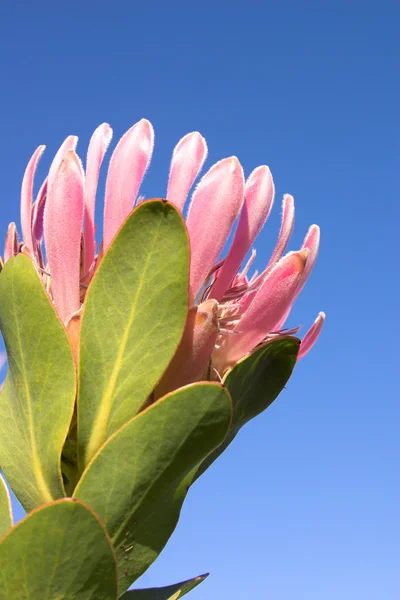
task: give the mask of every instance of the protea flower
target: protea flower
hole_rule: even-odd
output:
[[[297,332],[298,328],[285,330],[284,325],[292,306],[305,284],[316,261],[320,237],[318,225],[311,225],[300,250],[284,255],[294,224],[294,199],[285,194],[282,204],[282,223],[276,246],[263,272],[250,276],[249,271],[255,256],[253,244],[270,213],[274,199],[274,183],[268,166],[257,167],[245,181],[242,166],[235,156],[217,162],[203,177],[195,188],[186,218],[191,250],[189,309],[185,332],[175,356],[158,387],[157,395],[199,379],[220,379],[228,369],[260,343]],[[95,202],[100,168],[112,136],[110,125],[102,124],[95,130],[89,145],[85,172],[75,150],[78,138],[71,136],[67,138],[58,151],[36,199],[33,203],[33,182],[39,160],[45,148],[41,145],[33,154],[23,177],[21,200],[21,218],[22,240],[18,239],[15,223],[9,226],[4,249],[4,261],[19,252],[27,253],[34,263],[61,319],[69,331],[71,340],[79,334],[79,314],[89,284],[104,253],[120,227],[134,206],[143,200],[137,195],[152,156],[154,137],[152,125],[144,118],[126,132],[119,142],[111,158],[106,183],[102,242],[96,252],[95,227]],[[181,138],[173,153],[166,198],[181,211],[207,156],[206,141],[197,131]],[[321,330],[325,315],[321,312],[304,338],[298,357],[303,356],[311,349]],[[232,243],[224,258],[220,258],[237,218],[237,225]],[[250,250],[250,259],[242,266]]]
[[[174,149],[166,197],[169,203],[154,199],[146,204],[138,193],[153,151],[153,128],[147,120],[139,121],[121,138],[112,156],[106,182],[102,243],[95,245],[95,201],[101,165],[113,133],[105,123],[92,134],[85,171],[75,151],[77,138],[69,136],[59,149],[34,203],[33,182],[43,145],[34,152],[23,178],[21,200],[21,239],[13,222],[8,228],[3,261],[23,252],[4,268],[0,258],[0,326],[9,358],[9,372],[0,396],[0,464],[9,484],[29,515],[18,527],[13,527],[5,485],[0,476],[0,564],[11,596],[23,588],[30,597],[39,597],[45,589],[51,597],[124,598],[126,589],[154,562],[175,529],[188,490],[229,445],[246,422],[261,414],[277,397],[289,379],[297,358],[305,355],[315,343],[325,318],[321,312],[301,343],[291,336],[299,329],[284,329],[286,320],[316,261],[320,229],[312,224],[299,251],[285,253],[294,222],[294,200],[289,194],[283,197],[282,224],[275,249],[263,272],[249,274],[255,255],[253,245],[273,206],[274,186],[269,167],[259,166],[246,181],[237,157],[225,158],[210,168],[194,190],[185,223],[182,214],[188,194],[205,161],[208,146],[199,132],[187,134]],[[159,590],[144,590],[145,597],[183,595],[203,580],[205,576]],[[222,259],[236,219],[237,223],[231,246]],[[48,564],[53,575],[48,583]]]

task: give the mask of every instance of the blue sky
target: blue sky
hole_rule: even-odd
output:
[[[114,127],[114,141],[140,117],[151,119],[156,131],[156,144],[152,165],[141,191],[146,197],[165,195],[170,155],[177,140],[188,131],[199,130],[207,139],[209,150],[207,165],[235,153],[241,160],[247,175],[260,163],[271,166],[277,190],[274,212],[257,242],[257,267],[266,263],[276,238],[282,193],[293,193],[296,203],[296,223],[291,248],[297,248],[311,222],[321,225],[322,245],[318,263],[291,316],[291,324],[310,324],[320,309],[327,313],[326,327],[316,348],[299,364],[288,388],[265,414],[246,428],[221,460],[191,490],[177,532],[155,566],[142,578],[143,585],[168,584],[209,570],[213,575],[190,596],[199,599],[348,600],[395,600],[400,596],[399,441],[398,335],[397,292],[398,257],[399,61],[398,28],[400,9],[396,2],[343,1],[215,2],[169,2],[95,1],[59,3],[13,0],[0,7],[1,131],[1,200],[0,227],[4,236],[8,222],[19,219],[20,180],[29,157],[39,143],[48,145],[41,167],[42,176],[60,142],[69,134],[80,135],[78,150],[84,158],[92,129],[105,120]]]

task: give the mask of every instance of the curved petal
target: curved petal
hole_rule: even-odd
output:
[[[306,264],[308,251],[303,250],[287,254],[271,271],[258,291],[250,305],[231,334],[227,338],[216,354],[217,370],[221,363],[230,364],[235,362],[250,351],[258,344],[264,340],[268,334],[274,331],[277,324],[295,299],[297,288]]]
[[[191,298],[195,299],[202,285],[215,263],[226,242],[233,224],[242,206],[244,191],[244,181],[243,170],[237,158],[231,157],[218,162],[206,173],[199,183],[193,195],[187,218],[187,225],[189,233],[191,248],[190,286]]]
[[[43,236],[43,223],[44,209],[47,197],[48,182],[47,178],[43,183],[40,189],[36,200],[32,208],[32,238],[34,242],[39,243]]]
[[[273,204],[274,196],[274,185],[271,173],[267,166],[260,166],[252,172],[246,183],[245,190],[244,204],[240,214],[239,221],[231,247],[214,283],[211,290],[210,297],[219,300],[223,297],[224,293],[230,285],[238,271],[247,253],[250,249],[261,229],[269,216]]]
[[[325,319],[325,312],[320,312],[317,318],[314,322],[312,326],[306,334],[302,340],[297,360],[302,358],[309,352],[316,342],[321,332]]]
[[[280,232],[278,238],[278,240],[272,255],[265,271],[266,272],[280,260],[286,248],[294,227],[294,218],[295,214],[294,199],[290,194],[285,194],[282,201],[282,218]]]
[[[106,123],[104,123],[95,130],[90,141],[88,150],[86,168],[86,180],[85,197],[84,220],[83,257],[83,274],[88,272],[94,260],[96,247],[95,236],[95,205],[98,182],[101,165],[108,147],[112,138],[112,128]]]
[[[33,186],[35,173],[40,159],[45,149],[45,145],[40,145],[36,150],[32,156],[28,164],[24,174],[21,191],[21,225],[23,241],[32,254],[34,253],[32,234],[32,216],[33,194]]]
[[[303,242],[302,249],[308,249],[309,253],[308,254],[307,263],[302,276],[297,294],[298,295],[302,290],[310,274],[314,267],[318,254],[320,239],[320,230],[319,226],[314,224],[309,229]]]
[[[192,132],[183,137],[174,148],[171,165],[167,193],[167,199],[182,211],[189,192],[204,163],[207,156],[207,145],[205,140],[199,132]]]
[[[318,253],[320,237],[320,228],[316,225],[312,225],[309,229],[305,238],[301,249],[307,249],[308,253],[307,262],[304,271],[300,280],[296,295],[296,299],[304,287],[311,272],[315,264]],[[276,329],[279,330],[283,327],[291,311],[292,306],[294,302],[289,306],[282,318],[276,326]]]
[[[4,263],[6,263],[10,258],[18,253],[18,242],[16,225],[13,221],[9,226],[7,232],[5,241],[4,252]]]
[[[142,119],[128,130],[120,140],[111,157],[106,184],[104,214],[104,249],[105,251],[118,230],[132,209],[140,188],[142,181],[151,159],[154,142],[154,132],[151,124],[147,119]]]
[[[44,212],[44,232],[48,265],[50,271],[52,295],[57,312],[64,323],[80,308],[80,257],[84,194],[84,174],[81,162],[74,150],[69,150],[49,183],[48,195]]]
[[[53,160],[49,170],[48,179],[51,180],[54,176],[61,162],[64,158],[69,150],[76,150],[77,145],[78,141],[78,137],[72,135],[67,137],[61,145],[56,154]]]
[[[47,197],[48,186],[48,182],[52,180],[61,162],[69,150],[75,150],[77,145],[78,140],[78,136],[68,136],[61,145],[56,154],[53,160],[49,170],[48,176],[43,183],[40,189],[36,200],[32,207],[31,213],[32,225],[32,243],[39,243],[43,236],[43,228],[44,210]],[[35,248],[33,248],[34,253],[37,258],[37,252]]]

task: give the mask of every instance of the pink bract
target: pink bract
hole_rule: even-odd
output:
[[[311,225],[300,250],[284,255],[294,226],[294,199],[288,194],[283,197],[281,228],[274,251],[263,272],[249,277],[248,273],[255,256],[253,245],[272,209],[275,191],[271,172],[266,165],[257,167],[246,180],[239,159],[230,156],[214,164],[200,180],[194,190],[186,219],[191,248],[189,307],[188,326],[202,328],[190,335],[190,339],[197,340],[185,372],[186,379],[197,378],[211,357],[213,366],[219,376],[258,345],[281,336],[297,332],[298,328],[288,331],[283,328],[294,302],[307,281],[317,258],[320,233],[317,225]],[[34,176],[45,147],[39,146],[29,162],[22,182],[21,201],[21,218],[22,240],[18,240],[15,225],[11,223],[6,237],[4,260],[21,251],[31,256],[60,317],[66,326],[73,315],[79,311],[88,285],[96,269],[98,252],[95,236],[95,204],[100,168],[113,135],[111,127],[104,123],[97,128],[90,141],[85,171],[75,151],[78,138],[70,135],[59,148],[35,202],[33,198]],[[142,119],[125,133],[112,154],[106,179],[102,251],[106,250],[118,230],[138,201],[141,184],[151,161],[154,143],[154,131],[149,121]],[[166,198],[182,211],[207,155],[207,144],[199,132],[192,132],[181,139],[173,151]],[[320,313],[303,340],[298,357],[302,357],[315,345],[326,315]],[[225,258],[220,259],[236,222],[236,229]],[[174,364],[170,365],[171,380],[175,377]],[[243,265],[250,251],[248,263]]]

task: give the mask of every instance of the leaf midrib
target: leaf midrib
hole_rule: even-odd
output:
[[[159,236],[159,232],[161,225],[160,221],[156,230],[151,244],[151,248],[147,255],[139,278],[139,282],[132,305],[127,325],[122,336],[118,352],[107,388],[101,399],[95,419],[95,423],[87,444],[85,455],[84,464],[87,465],[96,453],[98,449],[107,438],[106,432],[112,407],[111,402],[120,371],[121,371],[123,358],[125,352],[129,337],[130,330],[135,317],[138,302],[138,298],[141,292],[145,281],[150,260],[153,255],[154,247]]]
[[[129,516],[124,518],[115,533],[111,537],[115,544],[122,534],[122,533],[128,526],[135,514],[143,505],[146,501],[148,497],[157,486],[164,476],[165,478],[165,473],[171,466],[171,465],[181,453],[182,449],[187,443],[200,424],[208,414],[213,404],[217,402],[215,398],[209,402],[209,403],[206,411],[200,415],[197,421],[187,433],[185,437],[181,437],[180,444],[176,446],[175,451],[170,454],[171,459],[167,467],[157,475],[157,477],[152,480],[152,484],[138,500],[129,514]],[[194,467],[191,464],[184,472],[179,474],[163,489],[163,494],[174,487],[177,481],[181,482]],[[166,412],[163,419],[163,425],[162,430],[164,431],[168,416]],[[158,501],[158,500],[151,504],[152,508]],[[141,415],[139,415],[134,418],[139,420]]]

